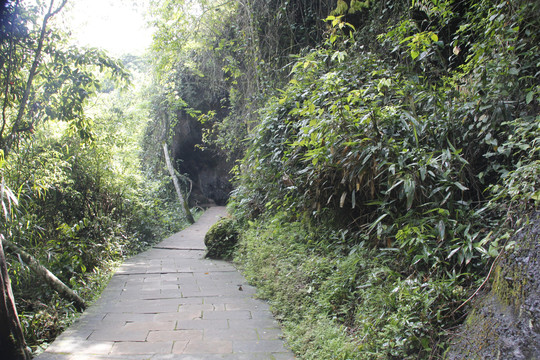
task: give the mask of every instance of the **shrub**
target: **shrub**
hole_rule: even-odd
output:
[[[225,259],[229,259],[231,258],[238,240],[238,236],[239,236],[235,220],[231,218],[224,218],[212,226],[207,233],[204,240],[207,250],[206,257],[210,258]]]

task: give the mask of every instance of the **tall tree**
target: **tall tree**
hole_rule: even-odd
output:
[[[0,353],[8,359],[19,360],[23,360],[32,359],[25,341],[22,329],[19,321],[11,286],[10,279],[7,270],[7,265],[2,244],[4,236],[0,233],[0,322],[3,326],[0,326]],[[9,188],[4,185],[4,180],[0,185],[0,205],[4,211],[4,215],[6,218],[12,203],[17,203],[16,198]]]
[[[55,6],[55,0],[51,0],[46,13],[43,18],[38,39],[33,54],[33,58],[24,87],[22,92],[22,96],[18,102],[18,110],[10,125],[7,114],[6,116],[6,111],[9,106],[9,94],[14,95],[13,86],[15,83],[13,76],[13,64],[19,62],[14,58],[21,55],[15,50],[17,38],[14,34],[8,34],[14,30],[14,21],[10,24],[11,30],[6,31],[6,35],[10,35],[6,42],[8,48],[7,57],[1,60],[7,67],[7,72],[4,78],[4,99],[0,137],[0,149],[4,151],[6,157],[14,141],[19,138],[21,132],[32,130],[33,123],[31,122],[29,126],[22,126],[22,122],[26,112],[27,106],[33,83],[39,65],[42,59],[42,53],[44,44],[48,29],[47,25],[50,19],[60,12],[67,2],[67,0],[62,0],[58,6]],[[19,1],[17,0],[13,7],[13,15],[18,15]],[[7,134],[3,133],[7,130]]]
[[[21,326],[19,321],[11,287],[11,283],[7,271],[7,266],[2,245],[2,241],[0,241],[0,321],[2,325],[0,328],[0,351],[7,359],[20,360],[32,359],[25,341]],[[0,235],[2,239],[4,237]]]

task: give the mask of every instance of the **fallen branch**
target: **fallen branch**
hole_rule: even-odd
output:
[[[6,250],[20,257],[34,272],[40,276],[56,291],[65,298],[73,302],[76,308],[81,311],[87,308],[87,306],[84,300],[46,268],[36,259],[31,255],[13,243],[2,237],[2,243]]]

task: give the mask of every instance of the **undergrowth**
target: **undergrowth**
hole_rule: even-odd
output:
[[[11,266],[12,273],[17,273],[17,282],[14,286],[18,309],[20,309],[19,317],[27,343],[32,349],[34,355],[40,354],[53,340],[76,320],[80,314],[72,304],[59,296],[56,292],[52,292],[47,284],[43,284],[42,280],[29,270],[16,263]],[[120,262],[116,261],[103,263],[91,273],[84,274],[80,285],[73,289],[89,304],[98,299]]]
[[[81,313],[76,309],[72,303],[62,298],[45,283],[23,263],[12,257],[9,270],[11,277],[14,281],[12,285],[20,320],[27,344],[31,347],[34,355],[41,353],[49,344],[79,317]],[[87,304],[91,304],[99,298],[117,268],[124,260],[149,248],[169,235],[180,230],[188,225],[187,221],[178,218],[178,211],[174,205],[169,208],[165,207],[160,210],[162,224],[160,228],[154,218],[153,237],[139,238],[136,232],[126,232],[118,234],[117,238],[110,239],[111,243],[122,248],[121,252],[97,255],[96,263],[90,271],[81,271],[81,266],[85,266],[83,261],[60,256],[48,260],[45,266],[56,274],[61,280],[75,291]],[[167,216],[174,220],[174,226],[167,225]],[[196,219],[201,215],[202,211],[194,210],[193,214]],[[50,252],[52,251],[50,247],[46,249],[33,249]],[[90,239],[81,238],[82,242],[89,242]],[[71,265],[74,261],[78,268]],[[142,217],[139,221],[147,221]],[[72,238],[70,245],[74,246]]]
[[[282,321],[289,344],[294,352],[303,359],[408,359],[429,358],[443,352],[446,344],[444,340],[453,325],[459,321],[461,313],[452,313],[455,305],[465,301],[466,289],[463,285],[462,275],[449,273],[446,277],[430,278],[425,274],[410,274],[405,271],[395,251],[382,252],[359,245],[351,248],[346,252],[335,243],[336,234],[329,233],[327,228],[314,227],[281,213],[260,221],[250,222],[242,236],[235,260],[241,265],[249,282],[257,286],[259,296],[269,300],[277,318]]]

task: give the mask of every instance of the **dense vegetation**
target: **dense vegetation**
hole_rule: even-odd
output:
[[[109,265],[183,225],[173,210],[173,189],[163,170],[161,143],[170,142],[187,117],[199,120],[204,136],[198,147],[236,161],[234,189],[228,206],[234,218],[215,228],[233,243],[239,239],[233,256],[283,323],[288,342],[301,359],[393,359],[442,358],[451,346],[455,328],[465,320],[470,297],[484,282],[493,262],[513,250],[512,234],[524,227],[540,202],[539,33],[539,2],[492,0],[316,0],[164,0],[152,2],[151,21],[157,32],[147,60],[128,56],[116,61],[97,49],[69,47],[67,35],[47,25],[48,36],[41,36],[40,22],[47,10],[10,2],[2,9],[0,53],[2,124],[0,138],[3,205],[5,216],[0,233],[25,248],[74,289],[90,299]],[[75,311],[47,287],[29,291],[33,276],[15,256],[8,260],[26,340],[35,345],[54,336],[66,314]],[[127,90],[129,74],[152,74]]]
[[[69,44],[69,36],[55,27],[55,14],[44,22],[48,8],[17,1],[2,5],[0,17],[0,104],[2,110],[0,127],[0,164],[2,204],[1,238],[11,241],[37,259],[63,282],[89,302],[96,296],[117,262],[186,225],[179,212],[172,185],[163,165],[153,172],[145,171],[142,161],[143,138],[150,111],[148,96],[151,92],[148,81],[141,76],[148,68],[148,60],[128,55],[120,60],[111,58],[101,50],[92,48],[79,48]],[[8,253],[7,260],[17,309],[27,343],[35,350],[53,339],[74,317],[76,310],[72,304],[54,291],[16,254]],[[146,154],[157,165],[161,154]],[[51,2],[54,10],[62,11],[60,4]]]
[[[540,199],[538,45],[538,3],[526,1],[297,1],[198,2],[166,1],[156,11],[158,32],[156,38],[162,78],[176,81],[174,87],[163,91],[182,100],[181,105],[204,123],[207,146],[217,146],[239,160],[230,207],[241,235],[236,258],[284,323],[291,346],[303,358],[376,359],[439,358],[448,350],[455,327],[463,321],[466,307],[461,305],[481,285],[494,259],[514,246],[509,236],[525,224]],[[197,8],[187,17],[185,6]]]

